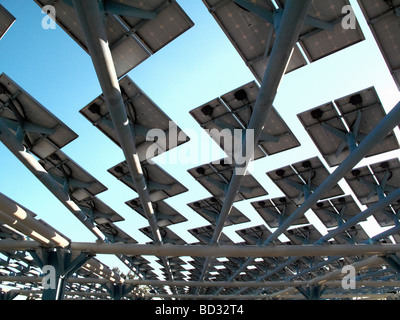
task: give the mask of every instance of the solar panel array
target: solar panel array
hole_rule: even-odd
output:
[[[191,27],[193,23],[175,1],[154,0],[136,3],[136,17],[107,14],[107,34],[118,75],[123,99],[132,130],[163,244],[204,246],[211,243],[224,201],[225,194],[236,165],[230,161],[237,136],[231,134],[228,139],[220,139],[224,129],[230,133],[247,128],[260,88],[256,81],[245,84],[190,111],[193,118],[227,154],[227,158],[195,166],[188,170],[194,184],[199,184],[209,195],[186,204],[192,211],[208,223],[186,230],[196,241],[189,243],[175,230],[188,218],[165,200],[189,191],[190,186],[183,184],[150,159],[190,141],[189,137],[177,126],[171,127],[172,120],[125,74]],[[240,241],[233,241],[223,232],[217,241],[219,245],[263,246],[276,229],[281,226],[330,175],[332,167],[339,166],[356,147],[386,115],[375,88],[369,87],[300,113],[296,116],[321,154],[293,163],[289,160],[277,168],[266,168],[266,177],[282,192],[280,197],[271,197],[258,178],[249,173],[245,175],[234,204],[224,225],[240,227],[235,232]],[[346,298],[349,292],[335,285],[320,286],[328,279],[339,279],[342,266],[366,263],[368,257],[360,255],[336,256],[265,257],[250,260],[242,257],[202,257],[157,256],[153,264],[143,255],[116,255],[139,279],[185,281],[186,286],[152,284],[152,294],[185,294],[191,298],[199,294],[243,296],[256,295],[260,299],[287,298],[299,299],[316,297],[310,290],[320,290],[318,297]],[[42,169],[79,209],[105,236],[109,243],[138,244],[136,240],[117,224],[125,219],[97,196],[107,190],[105,186],[61,150],[79,136],[6,75],[0,75],[0,121],[28,152],[34,155]],[[205,5],[257,79],[262,80],[286,1],[204,0]],[[397,157],[354,169],[344,176],[344,181],[330,189],[311,209],[319,221],[329,232],[350,221],[363,211],[362,206],[370,207],[400,188],[400,163]],[[364,40],[361,28],[347,29],[341,28],[342,8],[350,2],[343,0],[331,0],[328,7],[324,1],[313,1],[287,70],[290,72]],[[100,278],[119,279],[119,275],[92,256],[86,265],[78,270],[66,287],[66,294],[76,298],[106,298],[118,296],[110,286],[100,285]],[[397,81],[396,60],[392,46],[399,32],[389,29],[387,33],[382,32],[383,24],[398,19],[396,1],[359,1],[391,70]],[[2,283],[35,296],[43,289],[38,281],[11,281],[13,276],[36,277],[43,273],[34,254],[22,251],[1,251],[6,258],[0,260],[0,277],[11,276]],[[254,153],[255,160],[300,147],[300,142],[276,109],[272,108]],[[312,245],[318,243],[324,236],[315,222],[303,214],[271,244],[275,246]],[[120,146],[104,97],[100,95],[81,109],[80,113],[116,145]],[[34,0],[41,7],[50,4],[57,8],[57,23],[87,52],[73,6],[67,1]],[[400,243],[398,232],[372,240],[359,222],[328,239],[327,244]],[[394,255],[357,270],[357,280],[398,280],[398,256]],[[397,227],[399,222],[400,199],[372,214],[381,227]],[[135,192],[135,185],[126,162],[122,161],[107,170],[110,174]],[[368,157],[400,149],[395,132],[391,131],[382,142],[370,150]],[[24,240],[28,236],[4,222],[0,227],[0,240]],[[249,283],[249,287],[192,287],[190,282],[200,280],[203,273],[205,283],[226,282]],[[384,297],[395,285],[386,287],[359,287],[350,293],[354,296],[380,294]],[[236,206],[247,201],[264,224],[249,226],[250,218]],[[184,138],[177,143],[168,138],[164,141],[152,139],[151,129],[161,130],[167,138],[171,129]],[[146,217],[143,205],[138,197],[125,201],[135,215]],[[139,229],[149,240],[147,244],[157,243],[150,226]],[[121,296],[137,299],[131,288]],[[289,284],[300,280],[308,285],[297,288]],[[148,152],[155,142],[158,146],[155,153]],[[92,283],[73,283],[81,279],[89,279]],[[259,282],[264,286],[250,287],[250,282]],[[7,21],[1,14],[0,23]],[[352,192],[348,193],[344,183]]]

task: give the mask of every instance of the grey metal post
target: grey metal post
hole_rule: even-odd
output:
[[[247,130],[254,130],[254,146],[259,139],[276,95],[281,80],[285,72],[302,27],[306,18],[311,0],[287,0],[282,17],[266,71],[263,78],[260,89]],[[243,181],[244,175],[247,169],[249,162],[253,157],[254,149],[250,154],[246,154],[244,163],[236,164],[227,190],[224,196],[224,200],[214,232],[210,242],[211,244],[218,241],[227,218],[231,210],[237,193]],[[200,277],[200,280],[204,277],[211,259],[207,258]],[[242,150],[247,150],[247,140],[245,136],[242,143]]]

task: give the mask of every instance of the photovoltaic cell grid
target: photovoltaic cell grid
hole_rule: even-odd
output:
[[[0,41],[1,39],[9,29],[15,21],[16,19],[13,15],[0,4]]]
[[[143,92],[127,75],[119,81],[125,104],[127,114],[135,137],[135,141],[140,161],[144,161],[149,159],[177,146],[189,141],[189,137]],[[120,146],[107,106],[102,95],[100,96],[83,108],[80,113],[116,144]]]
[[[303,203],[305,198],[315,190],[330,174],[318,157],[314,157],[297,163],[285,166],[276,170],[266,172],[269,177],[294,204],[299,205]],[[343,195],[343,191],[338,184],[327,193],[325,194],[323,199]]]
[[[324,158],[331,167],[338,165],[349,155],[351,150],[362,141],[383,118],[386,114],[374,87],[371,87],[317,107],[299,114],[298,117]],[[399,148],[399,144],[392,130],[379,145],[374,146],[367,155],[368,157],[389,151],[395,150]]]
[[[399,188],[400,188],[400,165],[398,157],[369,165],[357,168],[353,170],[345,176],[345,178],[350,187],[359,200],[363,205],[370,206],[378,201],[391,192]],[[384,209],[374,214],[374,216],[378,222],[383,227],[388,226],[392,226],[398,223],[399,219],[398,213],[399,211],[399,200],[393,203]]]
[[[380,49],[390,71],[398,87],[400,88],[400,46],[399,25],[400,19],[399,15],[400,11],[400,1],[396,0],[387,1],[373,0],[357,0],[360,6],[371,30]]]
[[[259,87],[255,81],[240,87],[189,112],[200,125],[229,156],[232,158],[242,145],[243,130],[247,129],[259,91]],[[293,148],[300,146],[300,144],[287,125],[276,110],[274,107],[269,113],[267,122],[263,130],[259,141],[254,150],[254,159],[257,159]]]
[[[152,203],[157,221],[158,227],[165,227],[169,225],[175,224],[187,221],[187,219],[172,207],[163,200],[160,200]],[[142,216],[146,218],[142,205],[138,199],[134,199],[126,202],[127,205],[137,212]]]
[[[156,202],[188,191],[188,189],[159,166],[155,164],[143,163],[142,166],[143,174],[146,180],[151,202]],[[136,189],[128,167],[127,163],[124,161],[109,169],[108,172],[112,174],[116,178],[136,192]]]
[[[217,221],[222,208],[223,203],[223,199],[214,197],[211,197],[193,202],[187,205],[209,222],[209,223],[216,224]],[[239,210],[233,206],[227,219],[224,226],[227,226],[251,221]]]
[[[180,35],[192,27],[193,23],[180,7],[175,1],[155,0],[144,1],[136,2],[132,5],[137,9],[156,14],[156,18],[150,19],[120,16],[113,14],[107,14],[106,28],[107,36],[115,66],[118,78],[122,77],[149,57]],[[76,16],[75,10],[67,1],[35,0],[36,3],[42,8],[47,5],[54,6],[56,13],[56,21],[73,40],[87,52],[88,52],[79,22]],[[124,0],[114,0],[115,2],[124,4]]]
[[[3,72],[0,76],[0,120],[4,122],[15,135],[23,139],[24,146],[34,154],[40,158],[46,158],[69,143],[76,139],[79,136],[69,128],[26,92],[7,76]]]
[[[111,242],[138,243],[113,223],[124,219],[95,196],[106,188],[59,149],[70,141],[62,143],[48,133],[55,134],[43,123],[37,123],[26,115],[25,105],[16,100],[22,90],[12,91],[1,88],[0,99],[5,97],[0,108],[0,119],[6,122],[10,129],[18,136],[19,126],[29,134],[30,140],[23,142],[31,147],[36,146],[36,153],[42,152],[41,162],[58,182],[69,190],[75,201],[88,216],[93,219]],[[278,227],[329,174],[319,159],[316,157],[266,173],[287,196],[253,202],[252,205],[270,228]],[[323,109],[321,114],[332,117],[324,121],[336,129],[344,131],[357,125],[359,137],[365,136],[385,114],[373,88],[368,89],[317,108]],[[198,244],[208,244],[213,234],[224,191],[229,181],[233,165],[223,160],[189,170],[193,177],[209,190],[213,196],[187,205],[208,220],[212,225],[192,229],[188,231],[199,240]],[[212,115],[212,123],[221,129],[245,128],[251,113],[251,97],[256,97],[258,93],[256,83],[252,82],[200,107],[199,117]],[[353,170],[346,179],[351,187],[363,191],[356,197],[368,206],[377,201],[382,194],[386,194],[398,188],[399,159],[392,160]],[[172,195],[182,193],[170,185],[181,185],[156,165],[151,173],[146,172],[146,178],[152,176],[150,184],[156,191],[155,211],[164,243],[183,244],[187,243],[167,227],[173,224],[187,220],[164,201],[164,191],[173,189]],[[308,25],[303,28],[299,44],[309,60],[314,61],[359,40],[360,33],[347,34],[335,39],[326,34],[327,24],[308,18]],[[360,209],[351,196],[345,195],[338,185],[326,198],[311,208],[327,228],[336,227],[359,213]],[[295,276],[305,280],[334,271],[346,264],[357,261],[363,257],[348,257],[335,261],[308,273],[303,272],[315,264],[326,261],[321,257],[302,257],[274,274],[268,280],[277,280]],[[293,227],[284,233],[290,242],[275,241],[275,244],[311,244],[321,238],[322,234],[303,216],[295,222]],[[112,126],[101,96],[80,112],[112,139]],[[211,259],[207,280],[227,280],[247,259],[241,258]],[[288,258],[255,259],[252,265],[238,275],[235,280],[250,281],[262,276],[286,262]],[[235,231],[244,240],[237,245],[261,245],[272,233],[264,224]],[[337,27],[340,16],[334,13],[347,1],[330,1],[330,9],[315,0],[309,16],[323,16]],[[359,224],[334,237],[331,243],[362,243],[370,238]],[[139,29],[146,26],[150,29],[159,22],[109,15],[113,22],[133,26],[126,37],[136,38],[136,33],[140,35]],[[244,185],[235,201],[267,195],[267,193],[252,176],[246,176]],[[130,119],[136,119],[129,110],[135,99],[144,95],[126,76],[120,81]],[[374,216],[382,226],[396,225],[399,206],[397,202]],[[158,279],[148,261],[140,256],[125,257],[127,265],[135,265],[149,279]],[[214,12],[230,4],[243,11],[241,19],[248,22],[247,28],[252,28],[257,25],[255,15],[232,1],[214,2]],[[185,279],[183,261],[176,257],[167,257],[175,280]],[[206,258],[196,258],[188,262],[195,267],[188,272],[189,280],[198,280]],[[272,134],[268,131],[264,135],[270,143],[272,138],[290,136],[291,132],[280,117],[276,114],[279,129],[287,129],[285,133]],[[249,221],[247,217],[234,207],[226,225]],[[124,174],[125,163],[121,163],[108,171],[131,187]],[[22,235],[5,225],[0,225],[0,237],[20,239]],[[46,147],[38,148],[34,142],[39,128],[40,140],[53,138],[54,148]],[[138,123],[136,137],[144,137],[147,128],[154,128],[154,124]],[[393,139],[382,146],[375,154],[398,148],[397,140]],[[155,51],[161,42],[154,38],[154,42],[140,43],[148,52]],[[125,203],[143,216],[138,198]],[[117,53],[116,48],[126,40],[115,37],[113,43],[113,56]],[[278,151],[258,146],[261,157]],[[168,2],[160,3],[156,10],[159,16],[168,7]],[[262,56],[252,60],[255,64],[268,57],[269,47]],[[275,8],[260,0],[252,2],[271,10]],[[225,244],[235,244],[223,233],[220,240]],[[152,240],[152,234],[149,227],[140,230]],[[159,109],[150,101],[144,108]],[[320,44],[320,38],[331,40],[328,44]],[[32,113],[40,113],[41,108],[32,107]],[[369,193],[362,189],[357,183],[367,186]],[[293,147],[297,146],[298,140],[292,136]],[[236,289],[227,289],[223,293],[235,293]],[[275,289],[268,289],[263,293],[275,293]],[[204,291],[211,294],[216,290],[211,288]],[[146,158],[142,158],[142,164],[147,168]],[[151,115],[145,115],[142,119],[151,120]],[[400,240],[396,235],[392,237],[398,244]],[[276,1],[281,8],[285,1]],[[167,133],[169,129],[165,126],[160,129]],[[224,120],[214,119],[214,113]],[[48,122],[51,117],[47,115],[43,118]],[[101,116],[93,120],[92,115]],[[251,289],[243,293],[254,293]],[[168,274],[162,267],[163,275]],[[316,22],[321,27],[315,29]],[[177,292],[187,292],[180,288]],[[195,293],[192,287],[188,292]],[[9,80],[2,86],[7,87]],[[159,292],[166,292],[159,288]]]
[[[215,197],[223,197],[225,189],[228,185],[233,173],[234,165],[225,159],[222,159],[218,162],[213,162],[190,169],[188,171],[196,181],[197,181]],[[251,174],[247,173],[243,178],[243,182],[237,195],[235,201],[243,200],[261,196],[268,194],[266,190],[262,186]]]
[[[264,74],[276,35],[274,24],[279,22],[273,18],[273,13],[281,13],[286,1],[275,1],[279,7],[277,10],[270,0],[239,1],[213,0],[202,0],[208,9],[245,62],[256,78],[260,83]],[[301,32],[298,44],[302,48],[295,46],[291,59],[287,68],[288,73],[306,65],[308,60],[313,62],[359,42],[365,39],[358,25],[355,29],[343,29],[341,25],[341,19],[345,16],[341,13],[343,6],[350,4],[345,0],[337,0],[329,1],[329,6],[323,1],[319,0],[312,3],[306,23]],[[254,9],[249,11],[249,5]]]

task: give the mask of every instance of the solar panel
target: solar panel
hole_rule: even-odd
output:
[[[76,202],[80,209],[89,217],[94,220],[96,224],[104,224],[110,222],[118,222],[126,220],[116,212],[96,196],[91,196]]]
[[[274,16],[281,14],[281,10],[276,10],[272,2],[263,0],[247,1],[203,0],[210,12],[259,82],[263,78],[276,35],[273,24],[277,22]],[[365,39],[358,24],[355,29],[342,29],[341,20],[344,16],[341,12],[344,5],[349,5],[348,1],[342,0],[332,0],[329,7],[322,1],[314,1],[309,10],[309,17],[301,31],[299,42],[308,59],[312,62],[322,58]],[[287,73],[306,65],[307,61],[296,45],[287,68]],[[246,3],[251,6],[255,7],[258,14],[254,14],[245,7]],[[282,10],[286,1],[275,1]]]
[[[259,93],[259,87],[255,81],[240,87],[189,112],[200,125],[214,140],[229,156],[233,156],[235,149],[235,140],[241,146],[242,133],[235,135],[235,130],[243,130],[247,128],[250,120],[255,102]],[[270,112],[257,146],[254,151],[254,159],[257,159],[293,148],[300,146],[300,144],[295,136],[274,107],[273,107]],[[225,139],[225,132],[230,132],[231,136]],[[226,139],[230,138],[227,143]]]
[[[330,0],[328,5],[324,0],[318,0],[311,3],[308,14],[308,18],[300,34],[299,43],[310,62],[313,62],[339,51],[364,40],[364,35],[357,21],[354,28],[345,29],[342,25],[342,21],[346,14],[342,13],[343,8],[351,3],[347,0]],[[321,23],[312,23],[309,18],[318,19],[323,24],[327,23],[332,26],[328,29],[316,27]],[[277,2],[280,7],[284,7],[286,0],[278,0]]]
[[[400,168],[399,159],[395,158],[377,163],[355,169],[345,175],[345,179],[354,193],[362,204],[366,205],[374,203],[380,200],[383,196],[400,187]]]
[[[297,207],[291,200],[285,197],[278,197],[278,198],[262,200],[251,203],[254,208],[260,215],[270,228],[274,228],[279,227],[279,225],[295,211]],[[293,225],[303,224],[308,223],[307,217],[303,216],[294,221]]]
[[[400,209],[400,202],[399,200],[395,203],[393,203],[384,209],[374,213],[373,215],[381,227],[385,227],[392,226],[398,223],[399,223]]]
[[[133,244],[137,244],[138,242],[134,239],[127,233],[115,225],[114,223],[110,222],[105,222],[107,223],[103,223],[96,225],[99,229],[107,238],[109,240],[113,243],[118,242],[128,243]]]
[[[257,226],[251,227],[239,230],[236,230],[236,232],[240,237],[244,239],[246,245],[258,245],[258,246],[263,244],[271,234],[271,230],[270,232],[264,225],[259,225]]]
[[[346,195],[346,196],[335,198],[328,200],[321,201],[315,204],[312,208],[313,211],[325,226],[328,228],[336,227],[341,224],[349,220],[361,212],[361,211],[357,204],[351,195]]]
[[[4,73],[0,75],[0,120],[4,122],[17,137],[22,141],[26,148],[38,157],[43,159],[47,157],[63,147],[78,137],[74,132],[51,113],[12,80]]]
[[[309,159],[268,172],[266,173],[269,177],[294,204],[301,205],[304,201],[305,197],[308,194],[313,192],[330,174],[318,157],[314,157]],[[324,195],[323,199],[338,196],[343,194],[343,192],[339,185],[337,185]]]
[[[146,162],[147,163],[142,163],[142,168],[143,174],[146,180],[149,191],[150,199],[153,203],[188,191],[189,190],[159,166],[155,164],[151,164]],[[112,174],[116,178],[136,192],[136,189],[127,164],[126,161],[124,161],[109,169],[108,172]]]
[[[187,231],[199,240],[200,244],[205,245],[209,245],[212,237],[214,233],[215,227],[214,225],[207,225],[209,226],[204,226],[191,229]],[[223,233],[221,233],[221,235],[218,241],[218,244],[223,245],[234,245],[234,242],[228,237]]]
[[[107,188],[81,167],[74,161],[68,157],[65,153],[60,150],[58,150],[46,158],[39,160],[39,162],[44,168],[64,190],[66,190],[71,197],[77,201],[80,201],[107,190]]]
[[[125,102],[126,111],[134,132],[137,150],[141,161],[147,160],[159,154],[189,141],[189,138],[143,91],[127,76],[119,81],[123,98]],[[119,141],[115,130],[105,101],[102,94],[80,111],[82,115],[120,147]]]
[[[145,11],[151,15],[155,14],[156,16],[150,19],[121,16],[110,13],[106,14],[106,29],[107,39],[110,47],[118,78],[122,77],[157,51],[193,26],[193,22],[189,18],[175,1],[171,2],[162,0],[151,0],[132,3],[132,7]],[[72,6],[63,1],[43,0],[34,0],[41,7],[48,5],[54,6],[56,14],[56,21],[67,34],[80,46],[87,52],[88,51],[75,10]],[[122,0],[116,0],[113,2],[130,5]]]
[[[169,244],[183,245],[187,243],[177,235],[170,229],[167,227],[160,227],[159,229],[163,243],[166,244],[171,243]],[[152,232],[150,228],[149,227],[145,227],[140,229],[139,230],[152,240],[151,242],[146,243],[148,244],[152,244],[152,241],[153,241],[154,241]]]
[[[0,4],[0,41],[1,39],[9,29],[15,21],[16,19],[11,13]]]
[[[352,94],[304,112],[299,114],[298,117],[324,158],[331,167],[338,165],[348,156],[352,147],[361,142],[364,137],[379,123],[386,114],[374,87],[371,87]],[[367,155],[367,157],[397,149],[399,148],[399,144],[392,130],[380,144],[373,147]]]
[[[223,197],[225,188],[228,184],[233,174],[234,164],[229,162],[222,158],[219,162],[213,162],[193,168],[188,171],[194,178],[197,181],[215,197]],[[266,195],[267,193],[258,181],[250,174],[246,174],[243,179],[243,182],[234,201],[238,201]]]
[[[396,0],[387,1],[369,0],[357,0],[360,6],[377,43],[389,69],[398,87],[400,88],[400,63],[399,59],[400,51],[400,41],[398,20],[398,16],[400,1]]]
[[[263,77],[275,36],[273,25],[258,16],[239,6],[233,1],[213,0],[203,0],[212,15],[256,78],[260,81]],[[298,48],[295,48],[287,70],[289,72],[306,65],[306,61]],[[274,7],[271,1],[259,1],[256,3],[269,11],[274,11]]]
[[[333,237],[340,244],[359,244],[363,243],[370,238],[364,230],[361,225],[357,225],[351,227],[343,232]]]
[[[177,211],[164,201],[160,200],[152,203],[156,217],[158,226],[162,227],[187,221],[187,219]],[[139,200],[131,200],[126,202],[126,204],[136,211],[142,216],[146,218],[143,208]]]
[[[284,233],[289,239],[291,243],[291,244],[298,245],[305,245],[314,243],[322,237],[322,235],[314,225],[308,225],[306,226],[293,228],[293,229],[286,230]]]
[[[216,224],[218,220],[219,214],[221,211],[223,203],[222,199],[214,197],[207,198],[190,203],[187,205],[191,208],[205,219],[212,224]],[[227,226],[251,221],[239,210],[233,206],[225,223],[225,226]]]

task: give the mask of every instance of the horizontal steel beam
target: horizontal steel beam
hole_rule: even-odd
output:
[[[305,256],[334,256],[373,255],[383,255],[400,252],[400,244],[364,244],[354,245],[350,244],[338,245],[278,245],[262,246],[220,245],[158,245],[132,244],[116,243],[100,243],[72,242],[69,247],[73,251],[89,251],[95,254],[114,254],[156,256],[162,256],[166,257],[173,256],[210,257],[282,257]],[[35,241],[22,241],[2,240],[0,243],[0,251],[4,251],[35,250],[43,246]]]

